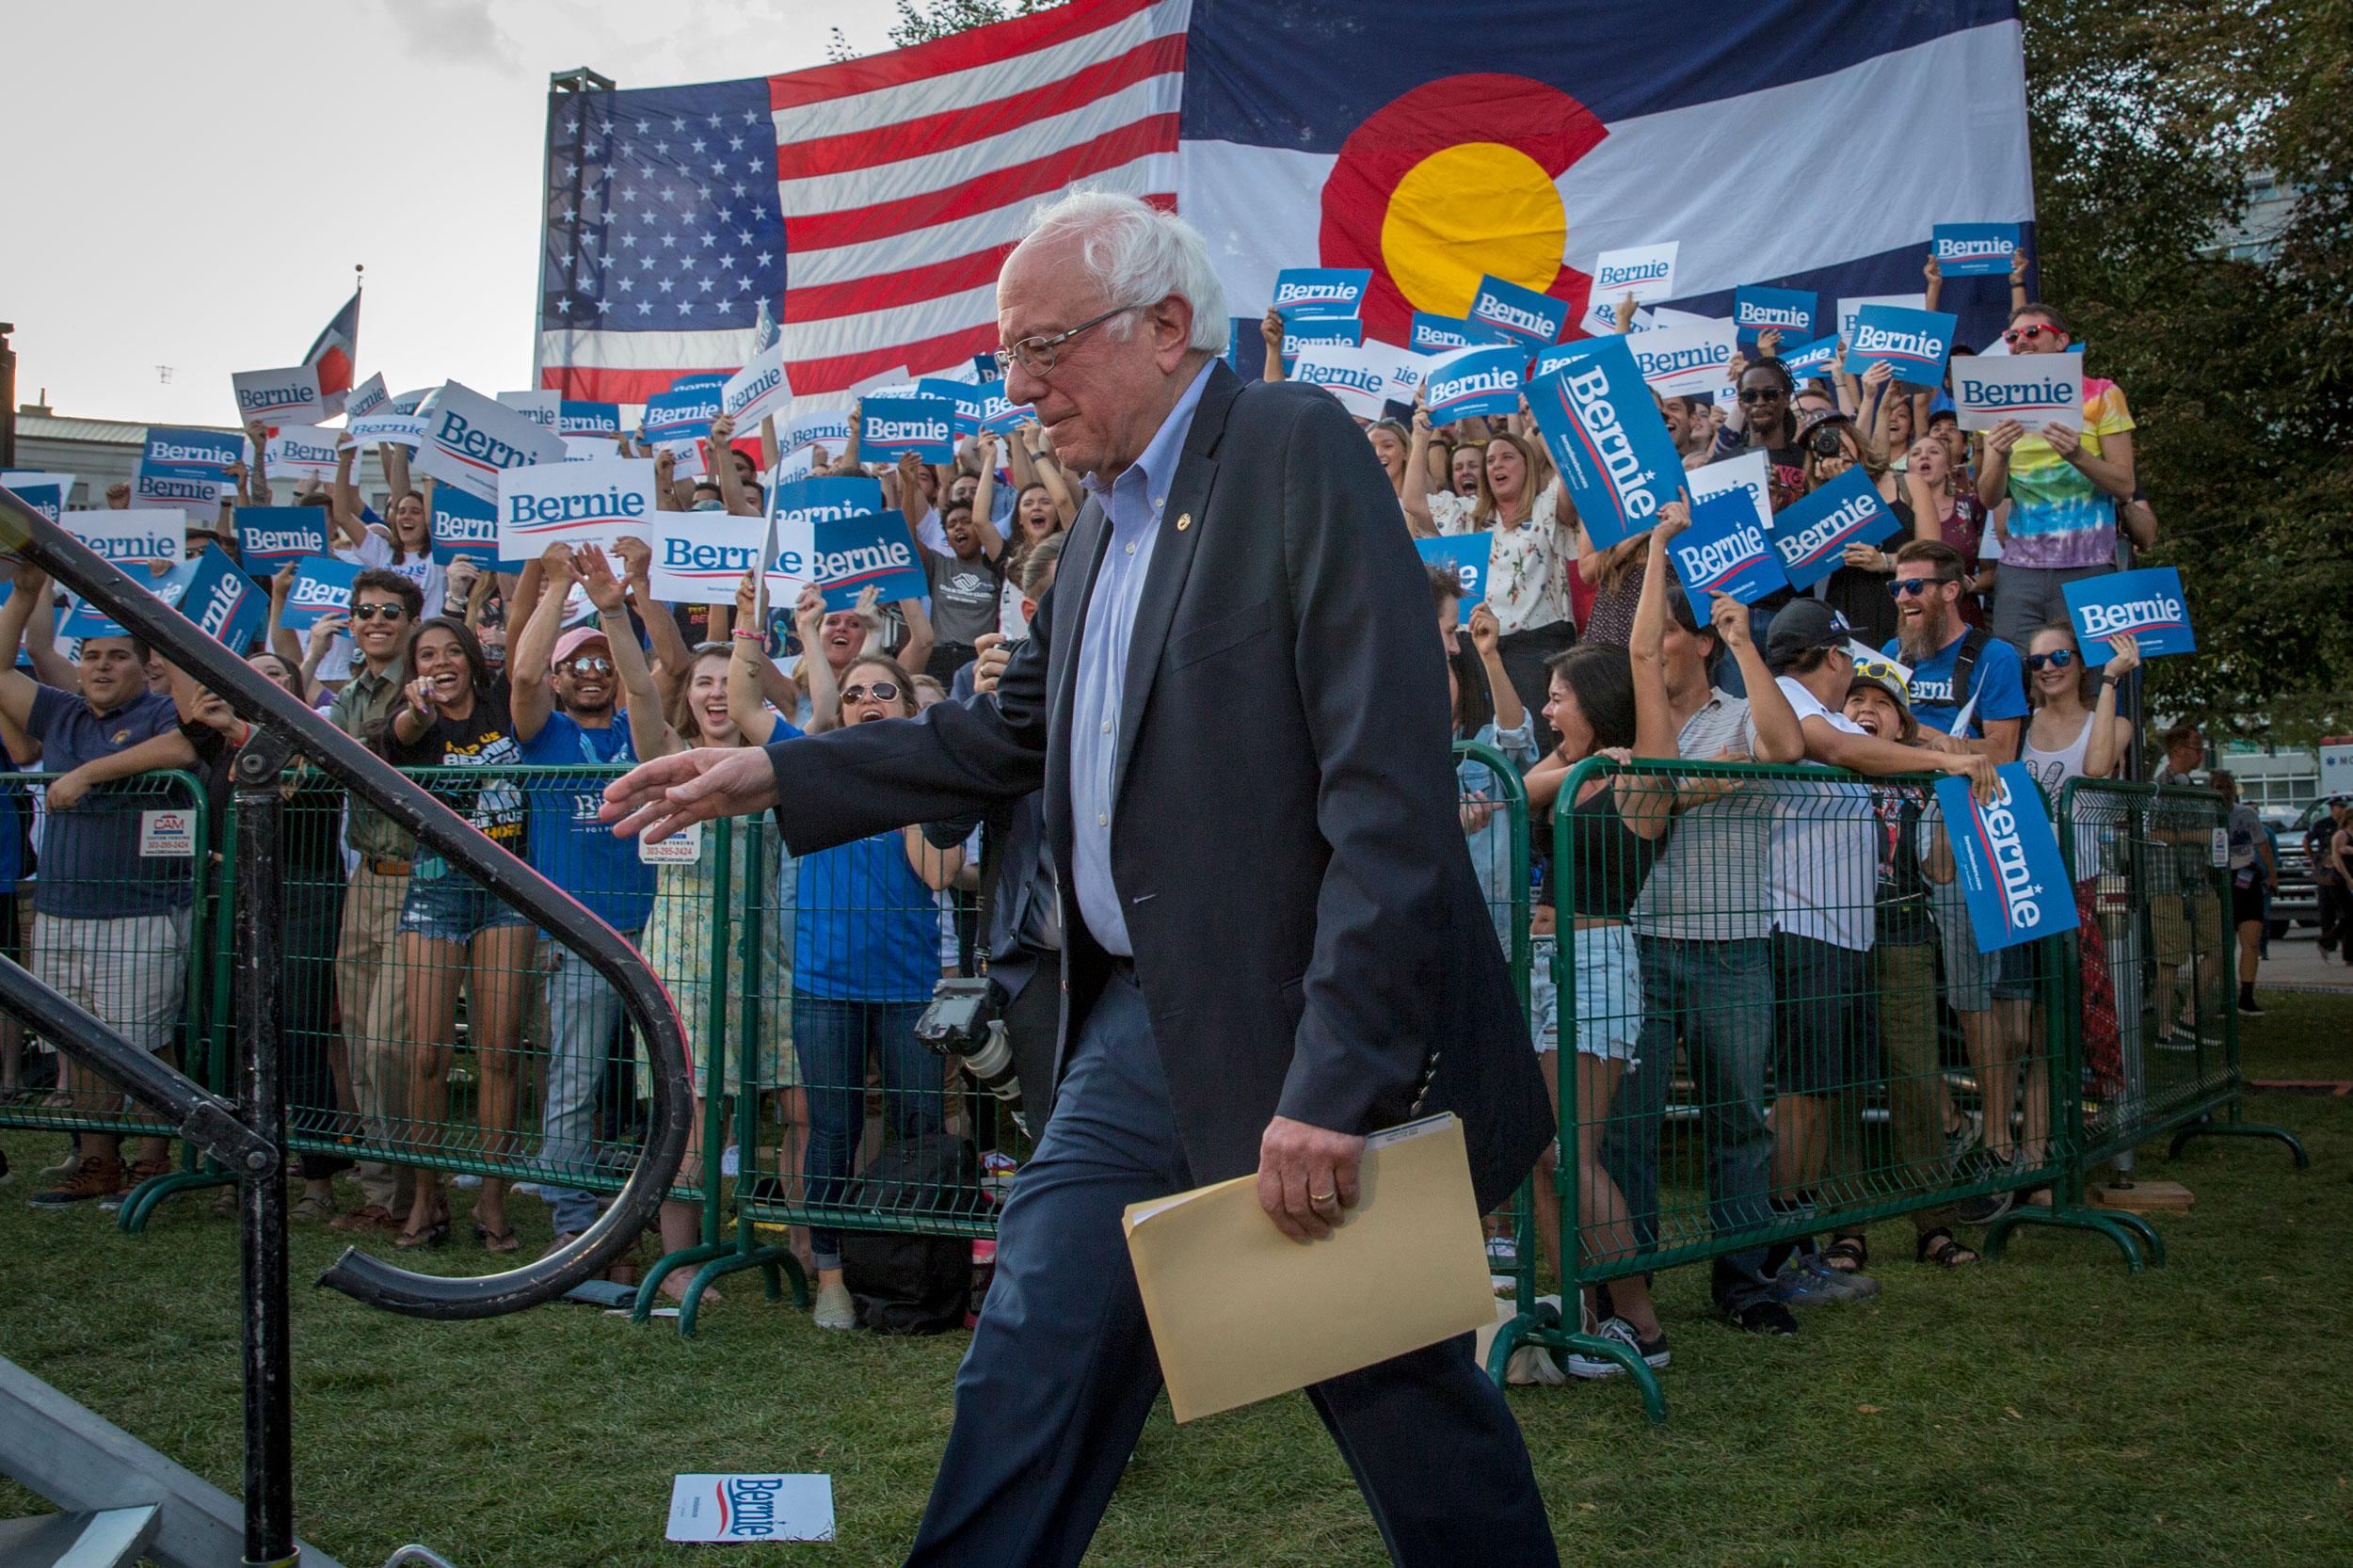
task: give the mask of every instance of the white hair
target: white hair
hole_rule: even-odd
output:
[[[1201,233],[1176,215],[1161,211],[1132,196],[1080,187],[1032,211],[1026,242],[1077,239],[1085,270],[1102,285],[1110,304],[1148,306],[1173,295],[1185,298],[1193,309],[1191,348],[1221,354],[1226,346],[1229,325],[1223,289]],[[1106,323],[1105,330],[1115,338],[1127,338],[1132,329],[1132,314]]]

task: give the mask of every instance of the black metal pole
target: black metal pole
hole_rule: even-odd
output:
[[[240,1113],[248,1128],[279,1154],[276,1162],[240,1172],[244,1302],[245,1445],[244,1463],[245,1550],[248,1568],[281,1568],[297,1560],[292,1516],[290,1352],[284,1105],[280,1000],[283,948],[280,839],[284,802],[278,784],[290,752],[284,741],[258,728],[235,760],[234,775],[237,846],[233,984],[240,1058]]]

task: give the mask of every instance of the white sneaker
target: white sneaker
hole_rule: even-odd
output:
[[[1632,1324],[1615,1316],[1604,1320],[1595,1332],[1595,1336],[1619,1343],[1632,1351],[1653,1368],[1662,1369],[1670,1364],[1671,1356],[1663,1333],[1652,1341],[1643,1342]],[[1578,1351],[1570,1352],[1566,1359],[1566,1370],[1570,1376],[1584,1380],[1601,1379],[1624,1375],[1625,1368],[1617,1361],[1596,1353]]]
[[[821,1286],[813,1306],[813,1321],[818,1328],[830,1330],[852,1330],[857,1326],[854,1299],[844,1284],[833,1283]]]

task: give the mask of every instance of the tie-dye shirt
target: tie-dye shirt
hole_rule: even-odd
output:
[[[2116,505],[2113,498],[2097,488],[2090,478],[2061,456],[2040,434],[2029,434],[2011,446],[2009,460],[2009,494],[2012,502],[2002,559],[2004,568],[2057,569],[2115,565]],[[2086,376],[2084,412],[2080,427],[2083,449],[2093,457],[2104,456],[2103,438],[2129,432],[2136,427],[2121,390],[2111,381]]]

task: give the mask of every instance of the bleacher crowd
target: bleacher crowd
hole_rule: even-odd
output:
[[[1928,775],[1958,775],[1989,795],[1994,764],[2025,760],[2056,810],[2068,781],[2136,775],[2142,738],[2120,713],[2139,653],[2129,638],[2098,668],[2071,630],[2060,588],[2155,540],[2124,390],[2088,376],[2080,421],[1963,434],[1943,392],[1872,374],[1793,377],[1771,333],[1728,370],[1729,396],[1659,399],[1688,470],[1762,451],[1776,508],[1858,468],[1902,522],[1897,540],[1851,546],[1821,584],[1696,614],[1665,554],[1689,508],[1620,546],[1593,549],[1527,413],[1435,424],[1424,410],[1366,425],[1411,536],[1491,535],[1484,601],[1464,616],[1454,574],[1433,571],[1433,625],[1454,671],[1456,736],[1489,747],[1461,762],[1464,831],[1510,951],[1513,845],[1495,756],[1518,774],[1529,804],[1532,1029],[1550,1080],[1576,1105],[1556,1157],[1575,1163],[1575,1227],[1591,1257],[1641,1256],[1677,1231],[1675,1192],[1703,1191],[1689,1222],[1726,1234],[1808,1210],[1821,1192],[1867,1176],[1898,1194],[2041,1167],[2050,1149],[2045,945],[1984,953],[1973,937]],[[658,600],[645,547],[552,548],[514,574],[433,552],[434,484],[384,446],[385,495],[361,496],[347,446],[333,480],[297,488],[358,573],[349,611],[298,633],[281,620],[294,568],[271,576],[272,617],[248,663],[429,789],[636,943],[678,1000],[702,1075],[722,1051],[724,1094],[758,1104],[760,1147],[736,1146],[736,1172],[808,1205],[836,1204],[888,1150],[972,1142],[991,1181],[1014,1176],[1022,1140],[914,1028],[939,978],[987,968],[1022,1077],[1049,1071],[1057,902],[1034,803],[992,822],[921,824],[795,860],[763,822],[641,849],[595,819],[609,772],[681,747],[750,745],[987,696],[1053,575],[1087,489],[1031,424],[966,439],[949,466],[818,451],[817,472],[875,476],[914,540],[929,593],[830,611],[816,589],[773,609],[748,577],[730,606]],[[613,989],[509,905],[299,763],[287,783],[285,1024],[305,1221],[407,1250],[450,1240],[452,1185],[471,1187],[472,1238],[493,1255],[521,1246],[508,1205],[519,1179],[535,1188],[559,1242],[589,1225],[627,1162],[644,1085]],[[56,645],[51,584],[22,563],[0,616],[0,740],[9,754],[0,861],[31,894],[0,908],[0,942],[51,984],[150,1050],[187,1053],[205,859],[222,853],[227,771],[248,727],[132,636]],[[2239,1007],[2252,1012],[2252,945],[2269,850],[2243,807],[2229,817],[2230,910],[2208,873],[2206,838],[2163,840],[2133,867],[2153,902],[2148,953],[2106,952],[2100,883],[2124,871],[2109,835],[2084,827],[2076,854],[2086,1083],[2113,1093],[2128,1053],[2197,1035],[2198,1001],[2242,942]],[[1798,1308],[1873,1294],[1867,1235],[1853,1228],[1713,1258],[1715,1305],[1743,1330],[1793,1333]],[[102,1209],[170,1167],[165,1140],[85,1128],[31,1186],[37,1208]],[[662,507],[759,515],[779,454],[721,418],[709,432],[714,472],[688,481],[658,456]],[[116,1115],[118,1093],[21,1036],[0,1025],[0,1101]],[[1911,1212],[1915,1259],[1949,1271],[1979,1261],[1961,1231],[2035,1195],[2005,1190]],[[1669,1354],[1643,1272],[1593,1289],[1589,1320],[1661,1367]],[[792,1237],[815,1274],[820,1324],[856,1325],[841,1238],[820,1224]],[[2005,344],[2018,356],[2080,348],[2063,311],[2026,297],[2020,255]],[[176,773],[200,780],[212,811],[197,855],[152,854],[156,807],[189,804]],[[257,457],[187,551],[234,551],[233,511],[280,490]],[[672,1250],[699,1237],[700,1119],[661,1239]],[[2229,786],[2193,728],[2164,733],[2160,777]],[[1638,760],[1769,764],[1772,779],[1685,776]],[[1534,1187],[1539,1236],[1561,1235],[1552,1160]],[[1697,1107],[1688,1182],[1671,1105]],[[1280,377],[1283,321],[1268,314],[1269,375]]]

